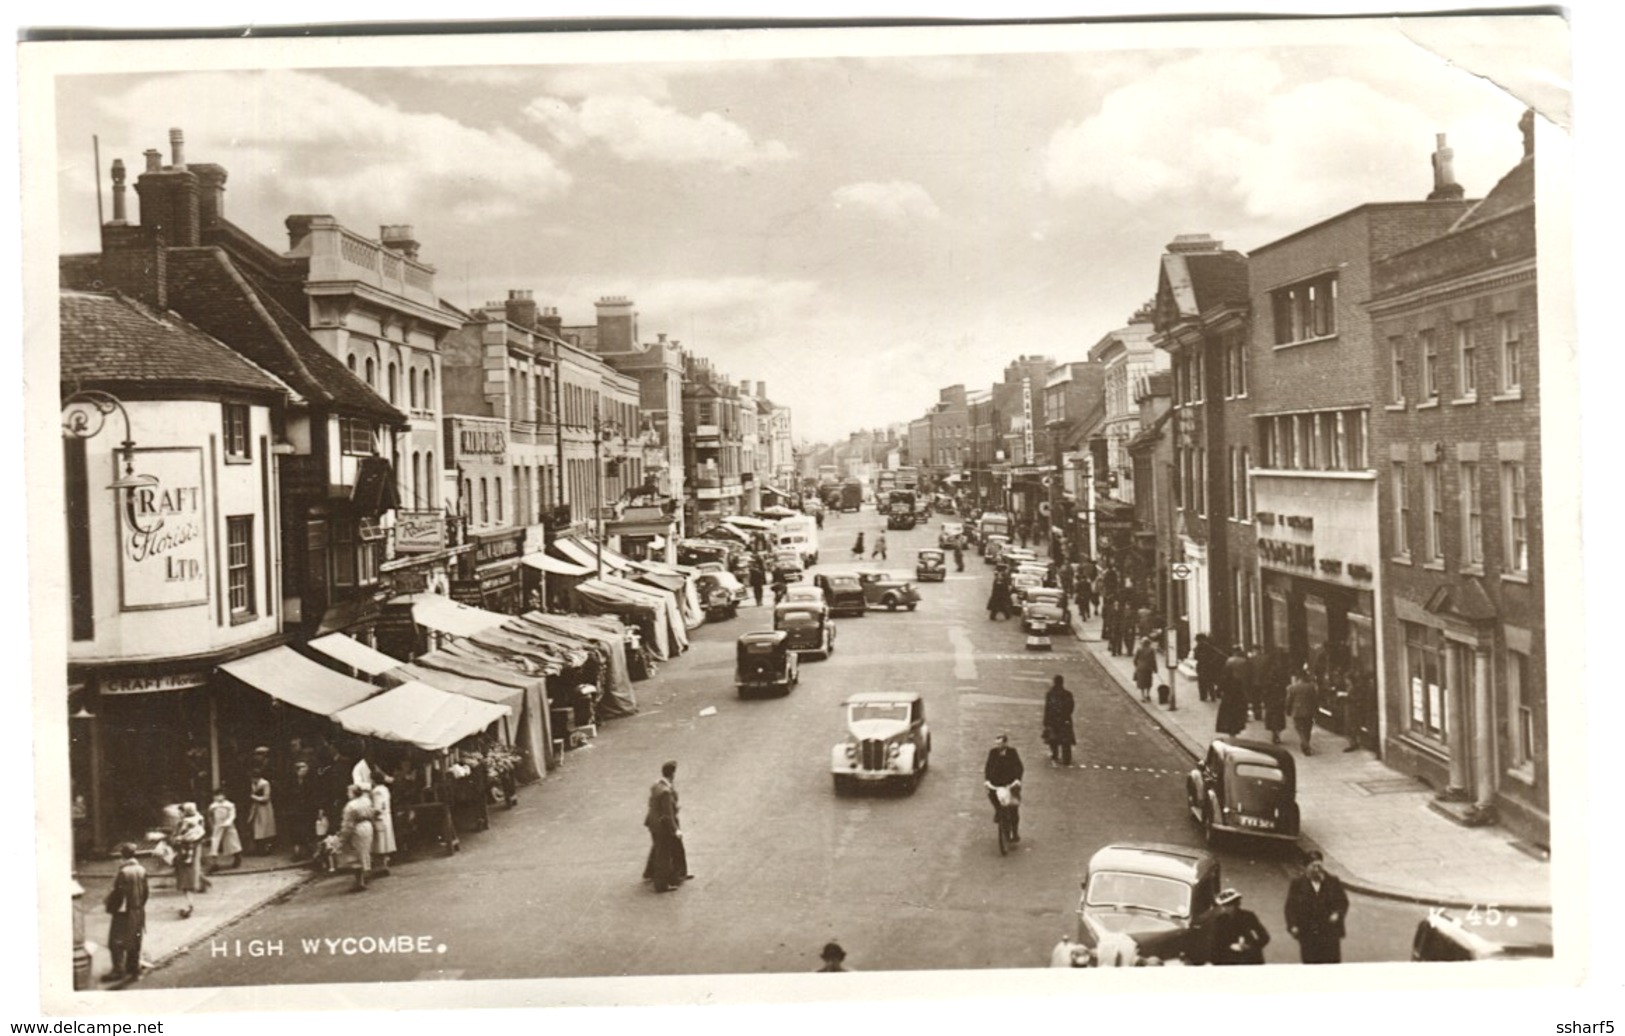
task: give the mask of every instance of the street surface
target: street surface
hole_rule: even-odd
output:
[[[732,684],[735,637],[770,625],[770,608],[743,607],[738,618],[694,630],[691,650],[636,687],[641,714],[611,723],[511,810],[494,812],[491,831],[464,834],[461,854],[410,858],[358,895],[345,875],[321,880],[230,927],[142,982],[143,987],[812,971],[823,942],[838,939],[859,971],[1042,967],[1060,935],[1074,932],[1078,882],[1089,855],[1110,841],[1145,840],[1201,845],[1184,806],[1183,776],[1192,760],[1130,701],[1071,637],[1056,637],[1053,653],[1026,652],[1017,621],[990,622],[983,610],[992,569],[969,552],[965,572],[923,587],[919,610],[840,619],[833,657],[803,663],[801,684],[787,697],[739,701]],[[913,795],[879,792],[836,798],[828,770],[830,748],[845,735],[837,706],[847,693],[870,689],[916,690],[925,695],[933,745],[930,771]],[[665,759],[674,759],[693,882],[659,895],[639,880],[650,840],[642,824],[648,791]],[[1225,884],[1239,889],[1272,934],[1269,962],[1297,962],[1281,913],[1290,867],[1282,849],[1229,844],[1219,851]],[[985,751],[1004,730],[1027,764],[1020,846],[1001,858],[981,778]],[[1348,961],[1404,960],[1421,907],[1354,896],[1344,954]],[[1053,767],[1039,735],[1042,699],[1054,673],[1064,674],[1077,699],[1074,768]],[[850,543],[861,528],[870,544],[883,522],[869,509],[825,519],[819,571],[849,568]],[[910,532],[888,532],[890,569],[912,571],[915,548],[934,546],[939,519]],[[428,952],[386,953],[364,940],[399,937]]]

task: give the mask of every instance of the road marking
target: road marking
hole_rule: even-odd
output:
[[[953,623],[948,629],[948,639],[953,651],[953,675],[955,680],[975,681],[978,677],[975,652],[963,623]]]

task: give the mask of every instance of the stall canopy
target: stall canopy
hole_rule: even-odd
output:
[[[521,564],[552,574],[580,577],[594,574],[596,568],[567,561],[542,552],[534,552],[521,557]]]
[[[458,603],[438,594],[422,593],[413,598],[413,619],[417,624],[444,634],[456,636],[472,636],[484,630],[498,626],[510,617],[506,615]]]
[[[407,663],[399,665],[392,673],[404,682],[420,682],[440,690],[507,707],[511,720],[518,721],[523,707],[524,691],[518,688],[442,670]]]
[[[582,542],[570,537],[560,537],[553,542],[552,547],[570,561],[587,568],[596,573],[598,569],[598,558],[592,549]],[[617,571],[617,566],[607,552],[604,556],[604,569],[608,572]]]
[[[310,640],[309,646],[327,657],[368,676],[375,677],[383,675],[400,666],[400,660],[376,650],[342,633],[335,633]]]
[[[555,615],[530,611],[523,617],[527,622],[556,636],[596,648],[605,660],[607,670],[601,677],[601,684],[605,694],[599,706],[599,713],[606,718],[634,714],[638,708],[631,682],[626,651],[625,629],[618,618],[580,615]]]
[[[655,598],[650,594],[629,592],[597,578],[581,581],[573,590],[575,603],[580,611],[592,614],[611,613],[626,616],[633,621],[644,635],[646,647],[660,660],[673,657],[665,602]]]
[[[317,715],[330,717],[371,697],[380,690],[376,686],[344,675],[302,655],[285,645],[223,664],[220,668],[241,681],[281,701]]]
[[[347,708],[333,716],[343,728],[353,733],[416,746],[427,751],[441,751],[501,720],[509,711],[503,706],[441,691],[420,682],[409,682]]]
[[[690,627],[685,619],[681,594],[660,586],[636,582],[629,578],[607,577],[602,581],[631,594],[641,595],[658,603],[668,627],[669,635],[674,646],[673,655],[680,653],[688,648],[687,631]]]

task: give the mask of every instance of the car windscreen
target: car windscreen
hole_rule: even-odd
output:
[[[848,717],[850,721],[880,720],[909,721],[910,706],[907,702],[884,703],[865,702],[850,704]]]
[[[791,612],[783,614],[779,617],[778,625],[782,628],[791,629],[815,628],[820,624],[816,614],[809,612]]]
[[[1181,882],[1157,876],[1116,871],[1097,872],[1090,878],[1086,895],[1086,904],[1093,907],[1112,908],[1135,908],[1152,910],[1171,916],[1189,916],[1191,887]]]

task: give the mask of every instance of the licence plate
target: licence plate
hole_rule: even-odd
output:
[[[1274,826],[1274,821],[1269,819],[1249,816],[1239,816],[1238,821],[1240,826],[1259,828],[1269,828]]]

